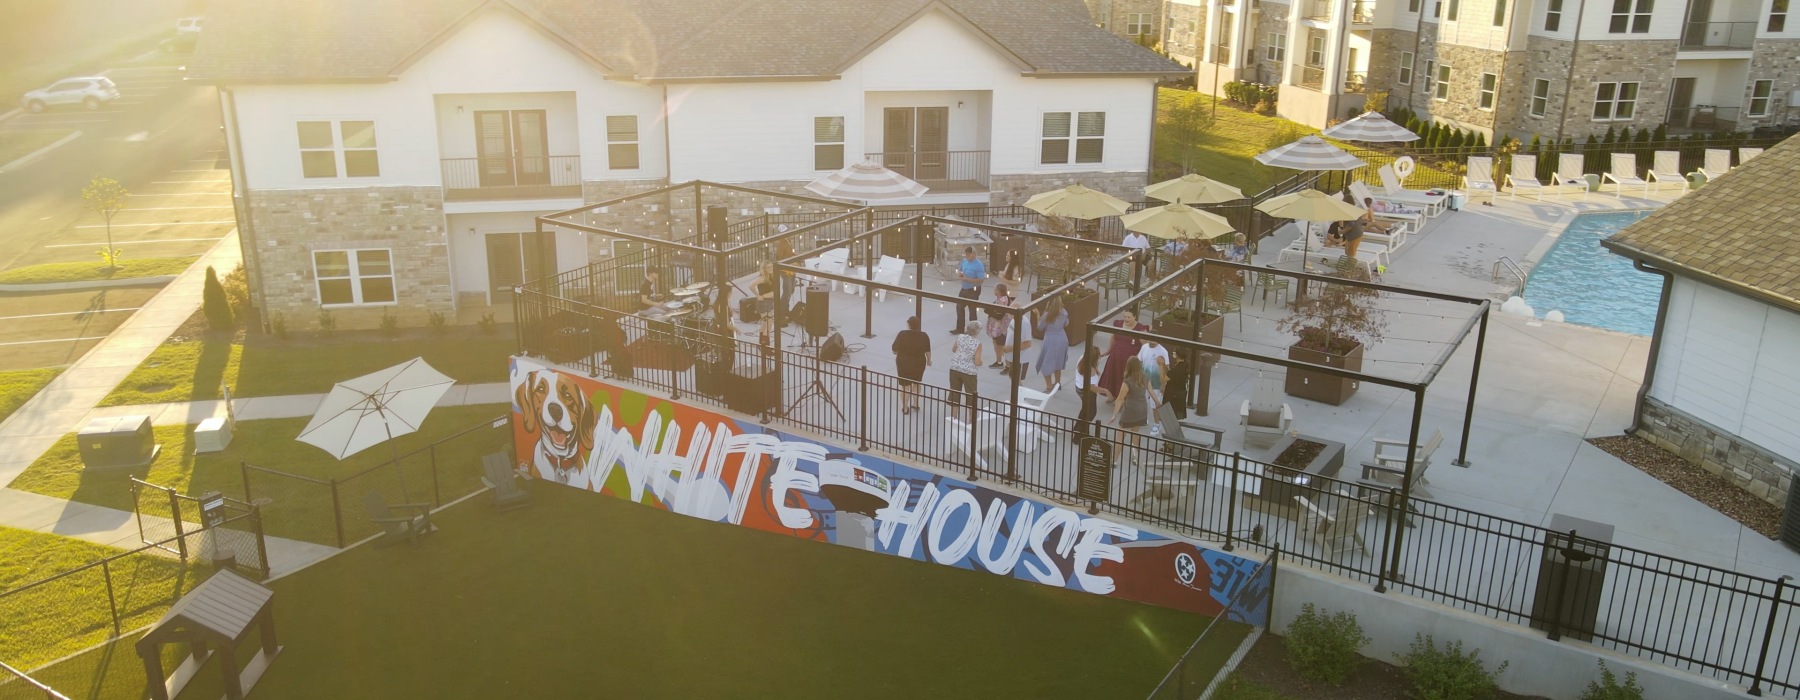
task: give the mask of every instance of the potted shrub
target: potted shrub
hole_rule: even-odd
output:
[[[1153,326],[1158,333],[1172,337],[1198,340],[1204,343],[1216,345],[1223,341],[1224,317],[1218,314],[1193,309],[1195,279],[1177,279],[1168,283],[1150,299],[1150,309],[1155,320]],[[1229,291],[1242,288],[1243,278],[1236,270],[1208,269],[1203,280],[1205,301],[1208,305],[1225,298]],[[1180,255],[1167,256],[1166,269],[1178,269],[1201,259],[1221,259],[1220,254],[1204,241],[1192,241]]]
[[[1327,284],[1321,292],[1296,299],[1292,313],[1277,324],[1282,331],[1295,334],[1299,339],[1288,348],[1288,359],[1354,371],[1362,370],[1364,349],[1367,343],[1379,340],[1386,329],[1385,315],[1375,304],[1378,294],[1373,290],[1341,284]],[[1285,388],[1288,395],[1339,406],[1356,392],[1357,383],[1353,380],[1302,369],[1288,369]],[[1353,268],[1336,275],[1342,278],[1366,282],[1367,274]]]

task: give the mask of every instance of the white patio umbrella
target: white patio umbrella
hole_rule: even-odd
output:
[[[1172,203],[1167,205],[1150,208],[1123,216],[1121,220],[1126,229],[1165,239],[1210,239],[1236,231],[1227,220],[1220,216],[1179,203]]]
[[[1123,215],[1129,208],[1129,203],[1111,195],[1076,184],[1061,189],[1040,193],[1031,197],[1024,206],[1043,215],[1088,220],[1098,219],[1107,216]]]
[[[1268,166],[1306,171],[1353,170],[1364,166],[1365,162],[1325,141],[1317,135],[1309,135],[1296,141],[1259,154],[1254,159]]]
[[[320,448],[340,460],[381,442],[416,431],[436,403],[455,381],[434,369],[420,357],[401,364],[336,384],[297,439]],[[403,494],[406,490],[402,469],[400,483]],[[399,459],[396,445],[394,458]]]
[[[1331,195],[1313,189],[1309,189],[1275,197],[1256,205],[1257,209],[1273,217],[1312,222],[1329,222],[1354,220],[1365,213],[1362,209]],[[1303,230],[1303,251],[1302,268],[1309,264],[1310,242],[1310,230]]]
[[[1144,191],[1146,196],[1163,201],[1187,204],[1205,204],[1226,202],[1246,198],[1238,188],[1195,174],[1191,173],[1178,178],[1157,183],[1146,187]]]
[[[1380,112],[1371,111],[1324,130],[1322,135],[1340,140],[1379,143],[1397,143],[1417,141],[1420,137],[1390,120]]]
[[[901,174],[869,160],[864,160],[807,184],[805,189],[825,197],[873,202],[920,197],[928,191],[927,187]]]

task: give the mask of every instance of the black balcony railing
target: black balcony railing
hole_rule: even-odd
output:
[[[1746,50],[1752,48],[1756,32],[1756,22],[1687,22],[1684,28],[1679,48],[1686,51],[1705,50]]]
[[[1699,132],[1734,131],[1739,120],[1741,107],[1735,106],[1699,105],[1692,107],[1670,109],[1666,122],[1671,131],[1682,132]]]
[[[539,156],[448,158],[441,161],[443,181],[447,199],[495,199],[580,196],[581,190],[580,157],[575,155],[560,156]]]
[[[989,187],[989,150],[974,151],[907,151],[867,153],[866,158],[900,174],[904,175],[930,188],[931,193],[970,192],[985,190]]]
[[[1293,84],[1314,90],[1322,90],[1325,72],[1321,66],[1299,65],[1294,67]]]

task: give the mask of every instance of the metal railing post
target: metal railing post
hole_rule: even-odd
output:
[[[1277,577],[1279,570],[1279,561],[1282,551],[1280,542],[1275,542],[1267,564],[1270,568],[1269,579],[1269,594],[1266,600],[1265,627],[1273,627],[1273,613],[1276,594]]]
[[[181,517],[179,497],[174,488],[167,488],[166,492],[169,498],[174,529],[176,534],[178,552],[181,560],[185,562],[188,556],[185,534]]]
[[[428,456],[430,461],[431,473],[431,479],[433,494],[433,503],[434,507],[438,507],[442,506],[438,468],[435,452],[436,443],[434,442],[428,446]],[[403,470],[403,464],[399,467]]]
[[[240,477],[243,488],[245,502],[253,502],[253,498],[249,475],[249,469],[246,461],[240,460]]]
[[[260,511],[260,506],[251,504],[251,512],[252,522],[258,550],[260,569],[265,578],[272,574],[269,561],[265,529]]]
[[[1392,543],[1392,533],[1395,515],[1394,511],[1398,500],[1398,489],[1389,491],[1385,513],[1382,541],[1382,552],[1377,567],[1378,582],[1373,590],[1378,593],[1385,593],[1387,589],[1388,571],[1387,563]]]
[[[1754,696],[1762,696],[1761,687],[1770,645],[1774,632],[1776,619],[1780,611],[1784,586],[1792,577],[1784,574],[1776,580],[1757,664],[1753,677],[1753,683],[1747,694]]]
[[[337,478],[333,477],[329,482],[334,519],[337,546],[341,549],[346,546],[341,511],[340,495]]]
[[[114,629],[113,636],[118,637],[121,633],[121,626],[114,588],[110,571],[110,558],[101,560],[102,568],[109,604],[109,608]]]
[[[868,393],[869,381],[868,377],[869,373],[867,366],[863,364],[860,368],[859,399],[859,421],[860,425],[858,449],[865,452],[869,450],[868,436],[869,432],[869,410]]]
[[[1227,522],[1225,530],[1225,542],[1222,549],[1229,552],[1234,550],[1233,538],[1235,534],[1236,514],[1238,500],[1239,478],[1241,471],[1241,453],[1234,451],[1232,455],[1230,482],[1228,493]]]
[[[980,441],[978,436],[980,422],[977,418],[979,409],[972,404],[970,408],[969,431],[969,441],[968,450],[969,456],[968,471],[970,481],[977,481],[979,477],[977,464]],[[951,403],[951,414],[956,413],[961,407],[961,403]],[[958,397],[952,396],[953,401]]]

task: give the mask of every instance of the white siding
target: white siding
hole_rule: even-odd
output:
[[[1796,349],[1800,349],[1800,315],[1678,276],[1672,288],[1651,396],[1704,421],[1790,459],[1800,459],[1800,367],[1796,364]]]

